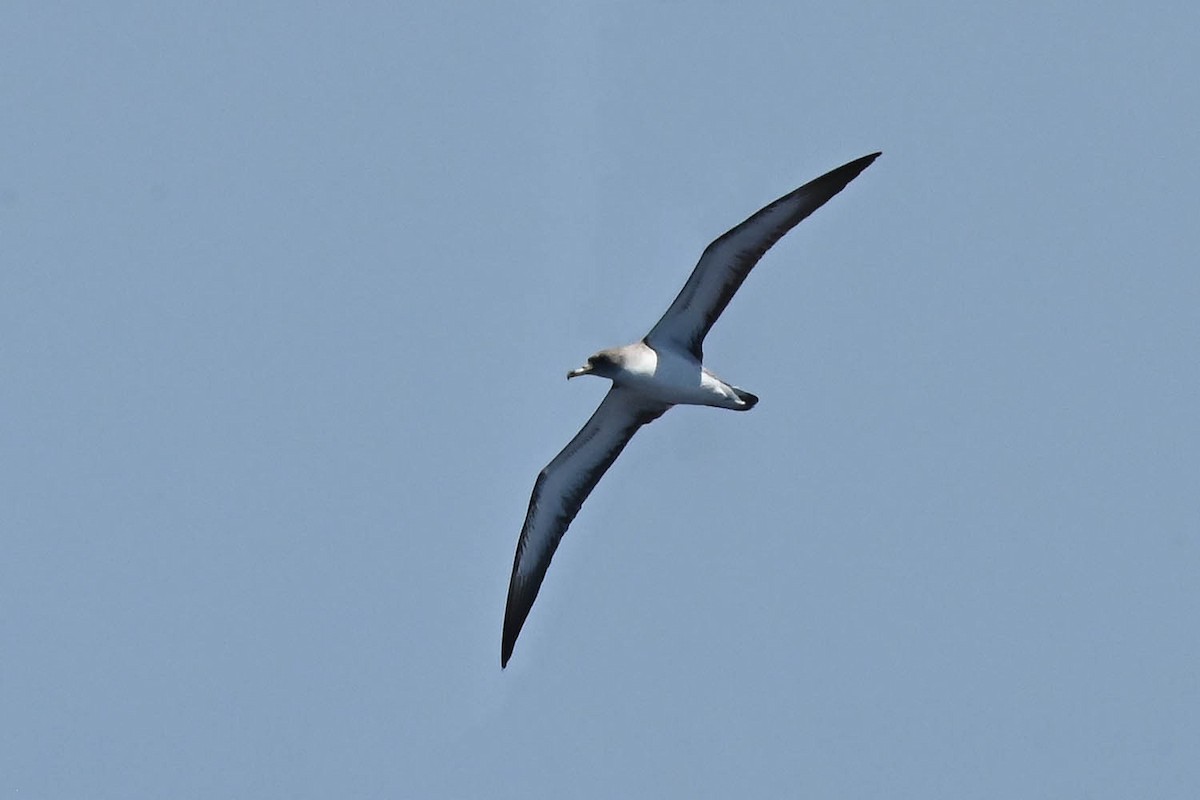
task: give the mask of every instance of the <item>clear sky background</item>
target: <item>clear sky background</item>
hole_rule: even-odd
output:
[[[520,6],[83,3],[5,3],[0,24],[0,798],[637,797],[1194,798],[1200,795],[1200,12],[1196,3],[551,4]],[[513,552],[535,475],[589,416],[608,384],[563,376],[596,349],[638,339],[667,306],[708,242],[767,202],[831,168],[877,149],[885,155],[765,257],[707,340],[709,366],[762,398],[751,414],[679,408],[640,433],[585,506],[559,551],[508,670],[499,667],[500,629]]]

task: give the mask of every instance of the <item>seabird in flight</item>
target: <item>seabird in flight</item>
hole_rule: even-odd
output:
[[[566,376],[594,375],[610,379],[613,386],[583,428],[538,475],[517,545],[503,625],[501,664],[506,666],[559,542],[591,491],[640,427],[658,418],[675,404],[691,404],[746,411],[756,404],[759,398],[722,380],[703,366],[702,340],[757,262],[782,236],[844,188],[881,154],[876,152],[843,165],[776,200],[710,243],[686,283],[660,320],[640,342],[599,351]]]

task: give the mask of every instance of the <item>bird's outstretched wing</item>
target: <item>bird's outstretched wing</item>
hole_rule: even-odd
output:
[[[839,192],[881,154],[875,153],[855,160],[833,170],[771,203],[715,240],[707,247],[686,283],[664,315],[644,338],[652,348],[661,344],[686,349],[699,361],[703,359],[702,344],[705,337],[751,270],[767,250],[792,228]]]
[[[536,597],[557,546],[588,495],[640,427],[662,415],[670,406],[646,399],[625,389],[613,387],[588,421],[574,438],[539,474],[532,493],[526,518],[517,546],[505,613],[502,644],[502,667],[506,666],[519,633]]]

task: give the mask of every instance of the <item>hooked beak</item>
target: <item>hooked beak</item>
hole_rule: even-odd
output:
[[[568,381],[572,378],[588,374],[593,371],[593,367],[589,364],[570,371],[567,374]]]

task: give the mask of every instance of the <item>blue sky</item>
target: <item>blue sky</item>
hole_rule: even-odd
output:
[[[1194,798],[1200,791],[1200,592],[1200,228],[1197,224],[1200,12],[1194,4],[1062,3],[969,8],[960,4],[574,4],[531,9],[361,4],[351,10],[270,4],[8,4],[0,14],[0,232],[0,501],[0,797],[699,797]],[[561,547],[507,671],[499,670],[500,625],[513,552],[535,474],[577,430],[605,392],[604,382],[562,380],[592,351],[640,337],[669,303],[707,242],[764,204],[834,166],[877,149],[884,157],[767,255],[705,343],[709,365],[762,400],[750,414],[679,408],[640,433],[585,506]]]

